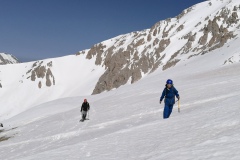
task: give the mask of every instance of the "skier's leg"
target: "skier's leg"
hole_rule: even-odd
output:
[[[169,113],[168,117],[170,117],[171,113],[172,113],[173,105],[169,105]]]
[[[164,120],[165,119],[169,117],[169,106],[165,104],[163,115]]]
[[[87,119],[86,118],[86,113],[88,112],[84,111],[83,112],[83,120]]]
[[[82,120],[84,120],[84,111],[82,111]]]

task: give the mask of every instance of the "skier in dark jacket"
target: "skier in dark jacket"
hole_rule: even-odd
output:
[[[83,122],[86,118],[88,110],[90,110],[90,106],[88,102],[87,103],[87,99],[84,99],[84,101],[81,108],[82,116],[82,120]]]
[[[172,112],[173,107],[175,103],[175,95],[179,101],[180,97],[177,90],[176,89],[173,85],[173,81],[170,79],[168,79],[166,83],[166,87],[164,89],[162,93],[162,96],[160,98],[160,105],[162,101],[165,97],[165,105],[164,109],[163,116],[164,119],[169,118]]]

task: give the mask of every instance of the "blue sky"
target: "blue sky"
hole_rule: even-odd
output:
[[[76,53],[78,51],[89,48],[93,45],[104,40],[123,34],[144,29],[149,28],[159,21],[170,17],[174,17],[179,14],[183,10],[197,3],[203,2],[205,0],[0,0],[0,52],[10,53],[16,56],[22,62],[62,56]]]

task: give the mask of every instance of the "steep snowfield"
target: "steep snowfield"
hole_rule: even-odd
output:
[[[202,54],[211,54],[209,52],[223,45],[226,49],[217,55],[214,60],[219,58],[223,54],[224,59],[217,65],[237,63],[240,61],[239,43],[240,27],[240,5],[239,0],[211,0],[193,6],[183,11],[179,16],[158,22],[150,29],[131,33],[118,36],[95,45],[90,49],[80,51],[78,56],[68,56],[59,58],[47,59],[42,61],[18,64],[0,66],[0,121],[7,119],[35,106],[56,99],[77,96],[89,95],[93,93],[100,93],[117,88],[126,84],[134,83],[145,77],[156,69],[167,69],[175,66],[175,64],[188,62],[192,58],[196,56],[202,56]],[[50,77],[52,85],[47,87],[46,76],[45,72],[43,77],[41,72],[37,75],[36,67],[45,67],[46,70],[50,69],[54,77]],[[208,60],[202,64],[213,62]]]
[[[211,0],[194,6],[184,11],[183,16],[160,22],[151,29],[119,36],[101,43],[88,50],[80,52],[78,56],[68,56],[59,58],[47,59],[42,61],[0,66],[0,120],[4,125],[4,129],[0,128],[0,160],[40,160],[44,159],[59,160],[77,160],[81,159],[92,160],[107,160],[111,159],[118,160],[128,159],[139,160],[159,160],[163,159],[178,160],[206,159],[215,160],[240,160],[240,154],[240,121],[239,117],[240,111],[240,74],[239,17],[235,24],[234,16],[240,12],[239,0]],[[169,78],[173,79],[175,86],[179,91],[181,99],[181,113],[178,113],[176,104],[171,119],[162,120],[163,104],[159,105],[159,98],[166,82]],[[121,69],[128,68],[138,67],[141,80],[130,85],[132,76],[128,77],[127,84],[117,89],[97,95],[91,95],[100,77],[106,73],[99,85],[111,86],[111,81],[107,85],[105,79],[118,80]],[[87,98],[91,105],[90,120],[83,123],[79,122],[81,116],[79,111],[83,98]],[[220,39],[219,43],[224,42],[223,47],[211,50],[210,43],[217,34]],[[152,61],[161,66],[154,72],[149,74],[154,65],[149,68],[147,57],[152,54]],[[131,53],[123,66],[118,64],[119,58],[126,56],[121,48],[125,49]],[[51,69],[52,75],[50,79],[52,85],[47,87],[47,69]],[[222,25],[235,34],[225,43],[224,39],[231,34],[219,26]],[[163,71],[164,66],[169,63],[171,67]],[[46,73],[41,71],[40,67],[45,67]],[[214,22],[217,16],[224,17]],[[204,45],[200,44],[200,40],[206,41]],[[195,38],[188,35],[191,31]],[[184,29],[178,29],[182,23]],[[152,36],[149,41],[147,34]],[[216,28],[216,22],[220,25]],[[191,47],[187,47],[188,41]],[[111,69],[117,71],[111,73]],[[135,53],[138,57],[134,59]],[[41,78],[42,73],[46,74]],[[218,41],[213,45],[218,45]],[[40,70],[35,70],[38,66]]]
[[[28,70],[32,68],[34,62],[25,63],[8,65],[9,66],[0,66],[0,82],[2,86],[0,89],[0,103],[1,109],[0,116],[0,120],[11,117],[27,109],[39,104],[52,100],[59,98],[68,97],[79,95],[90,95],[95,86],[100,75],[103,74],[104,70],[101,66],[96,66],[94,63],[94,59],[90,60],[85,59],[84,55],[78,56],[72,56],[74,55],[57,58],[44,60],[42,64],[52,62],[53,67],[51,68],[55,78],[56,84],[50,87],[45,86],[45,80],[39,79],[43,81],[43,85],[41,89],[37,88],[38,80],[34,81],[34,82],[28,79],[26,73]]]
[[[184,160],[201,159],[220,160],[240,160],[239,146],[240,142],[240,120],[239,118],[240,110],[239,106],[240,102],[240,64],[223,65],[225,60],[234,52],[239,49],[237,41],[226,46],[204,56],[197,57],[180,63],[175,67],[165,71],[158,70],[135,84],[123,86],[116,90],[103,93],[99,95],[82,97],[71,97],[57,100],[41,104],[3,122],[5,125],[5,130],[0,133],[0,138],[6,137],[10,137],[10,139],[0,142],[0,151],[1,159],[8,160],[35,160],[40,159],[63,160],[67,159],[106,160],[110,159],[119,160],[125,159],[150,160],[168,159],[173,160]],[[172,78],[175,83],[175,87],[179,90],[181,98],[181,113],[177,113],[177,106],[175,106],[174,111],[170,119],[164,121],[162,117],[163,105],[159,105],[159,98],[167,78]],[[80,122],[80,113],[79,111],[83,98],[88,98],[91,105],[90,116],[90,121]]]

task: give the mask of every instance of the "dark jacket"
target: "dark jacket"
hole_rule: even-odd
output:
[[[88,111],[90,108],[90,106],[88,102],[83,102],[81,109],[81,113],[83,111]]]
[[[161,102],[165,97],[165,104],[170,105],[176,104],[175,103],[175,95],[178,99],[179,97],[179,96],[178,92],[174,86],[172,86],[172,87],[168,89],[169,88],[165,87],[162,93],[162,97],[161,95],[160,100]]]

